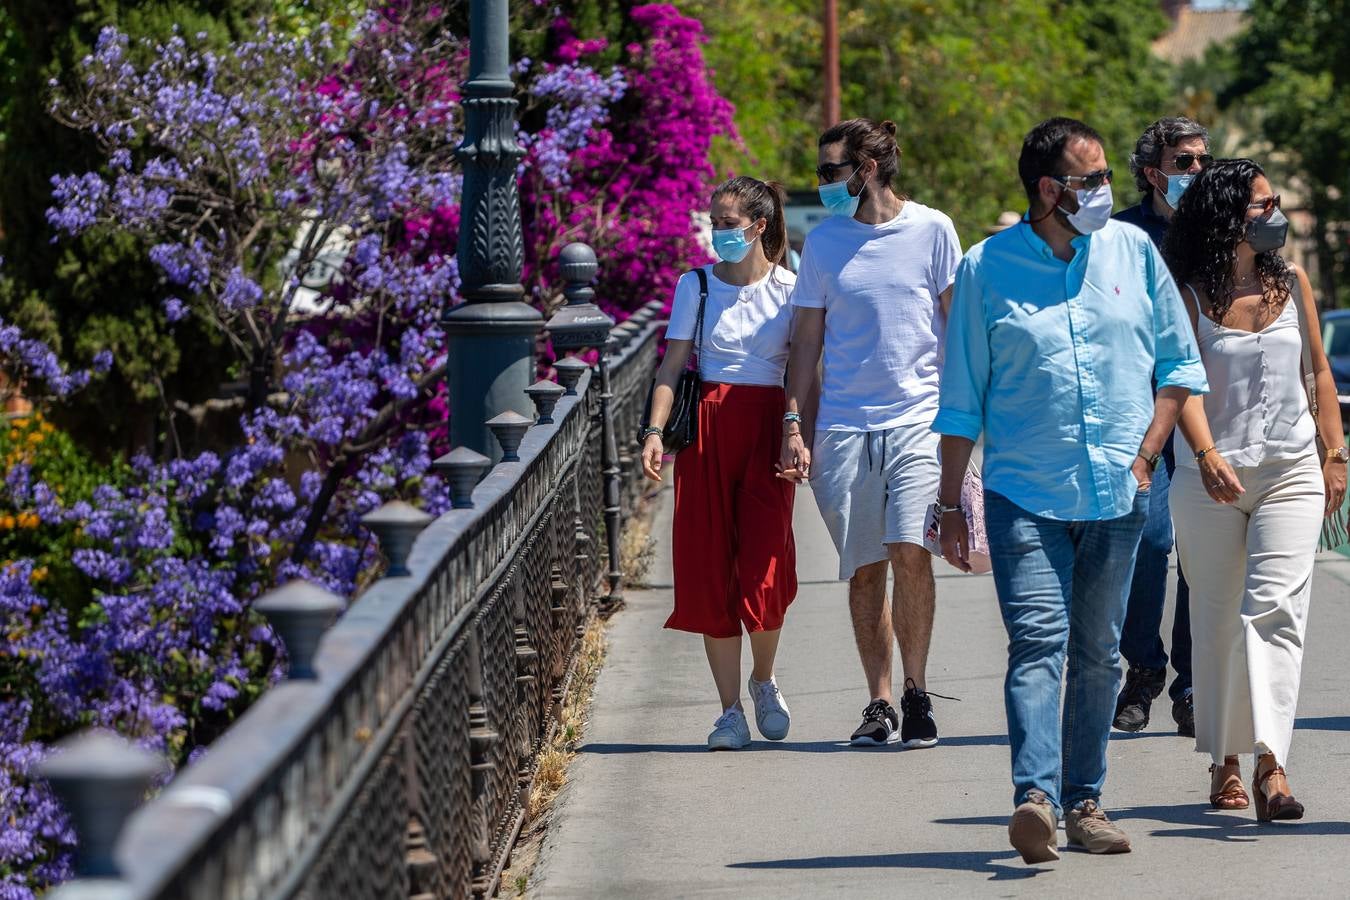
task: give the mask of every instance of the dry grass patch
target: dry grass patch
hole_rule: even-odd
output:
[[[536,772],[526,804],[526,819],[510,860],[509,868],[503,873],[499,896],[527,897],[529,878],[538,860],[553,804],[566,782],[569,767],[576,754],[599,672],[603,664],[606,645],[606,621],[594,616],[589,623],[580,641],[572,677],[558,714],[559,718],[551,740],[540,752],[536,761]]]

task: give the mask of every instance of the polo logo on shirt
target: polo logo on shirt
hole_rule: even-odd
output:
[[[1121,290],[1119,286],[1115,286],[1114,291],[1116,295],[1120,295],[1121,294]]]

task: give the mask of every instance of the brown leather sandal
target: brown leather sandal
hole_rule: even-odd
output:
[[[1281,765],[1273,766],[1261,774],[1259,765],[1253,781],[1253,791],[1256,801],[1256,813],[1258,821],[1266,822],[1280,820],[1298,820],[1304,816],[1304,806],[1290,794],[1277,794],[1269,797],[1263,790],[1263,785],[1275,774],[1286,775]]]
[[[1244,787],[1238,766],[1211,764],[1209,769],[1211,776],[1211,784],[1210,803],[1212,808],[1222,810],[1246,810],[1250,804],[1250,799]]]

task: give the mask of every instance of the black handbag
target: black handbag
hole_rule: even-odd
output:
[[[699,282],[700,297],[693,339],[694,346],[683,372],[674,388],[674,399],[670,414],[662,430],[663,450],[669,454],[674,454],[696,442],[697,436],[698,407],[701,391],[701,378],[697,360],[700,353],[705,309],[708,292],[707,273],[702,267],[694,270]],[[643,429],[649,427],[652,402],[656,383],[654,378],[647,397],[642,419]]]

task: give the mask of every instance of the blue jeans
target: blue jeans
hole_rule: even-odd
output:
[[[1169,659],[1161,637],[1169,558],[1174,538],[1169,505],[1169,485],[1176,465],[1170,437],[1163,451],[1164,462],[1154,473],[1148,508],[1127,603],[1127,613],[1120,639],[1120,652],[1129,665],[1161,670],[1166,668]],[[1169,691],[1172,700],[1179,700],[1192,685],[1191,668],[1191,641],[1189,617],[1189,587],[1179,566],[1174,620],[1172,630],[1172,664],[1176,674]]]
[[[1149,502],[1149,492],[1138,493],[1131,513],[1112,520],[1069,522],[1049,519],[1029,513],[999,494],[985,491],[986,524],[1000,609],[1009,638],[1009,664],[1004,689],[1011,750],[1015,805],[1022,802],[1031,788],[1042,790],[1058,812],[1099,796],[1105,779],[1107,747],[1119,675],[1119,641],[1135,557]],[[1067,659],[1067,683],[1061,722],[1060,687]]]

